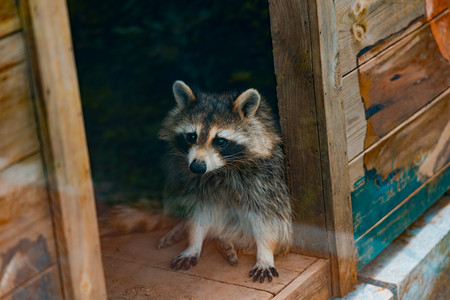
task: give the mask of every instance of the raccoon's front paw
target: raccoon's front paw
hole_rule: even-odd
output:
[[[180,269],[184,268],[184,270],[189,270],[190,266],[194,266],[198,263],[199,257],[199,255],[187,255],[183,253],[181,253],[173,259],[171,267],[176,270],[180,270]]]
[[[266,266],[262,267],[262,266],[255,265],[255,266],[249,273],[249,277],[253,277],[253,281],[255,282],[259,280],[262,284],[267,276],[269,282],[272,282],[273,278],[273,276],[278,277],[279,277],[279,274],[276,268],[272,266]]]

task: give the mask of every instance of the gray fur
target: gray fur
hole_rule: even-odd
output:
[[[201,243],[205,237],[219,239],[233,249],[257,249],[257,263],[251,273],[255,280],[263,281],[265,277],[271,278],[278,275],[273,265],[273,253],[287,251],[292,241],[292,212],[291,203],[286,183],[284,157],[281,147],[281,139],[277,132],[271,112],[264,100],[259,98],[259,93],[252,89],[240,94],[235,93],[221,94],[194,93],[195,99],[183,107],[178,106],[171,111],[163,123],[161,131],[161,138],[169,142],[170,149],[166,167],[167,175],[167,183],[165,208],[167,213],[181,215],[187,219],[187,229],[190,236],[190,246],[184,252],[174,259],[173,265],[174,269],[187,268],[196,264],[200,255]],[[208,141],[208,135],[211,128],[223,128],[236,133],[240,140],[232,141],[246,148],[238,158],[231,157],[220,157],[223,166],[201,175],[190,172],[186,153],[177,148],[175,140],[177,128],[193,124],[201,124],[201,129],[195,146],[199,148],[208,148],[210,152],[219,153]],[[256,109],[250,108],[247,114],[241,114],[242,103],[237,103],[245,96],[251,96],[249,103],[256,103]],[[184,86],[177,81],[176,86]]]

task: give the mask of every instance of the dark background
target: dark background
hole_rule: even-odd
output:
[[[171,91],[171,85],[176,79],[184,80],[190,86],[217,92],[233,89],[257,88],[268,101],[276,113],[276,87],[273,64],[268,5],[267,0],[187,1],[161,0],[69,0],[68,4],[88,142],[96,196],[97,200],[109,204],[139,201],[146,198],[152,205],[159,206],[163,182],[160,160],[165,150],[165,144],[157,139],[160,122],[175,103]]]

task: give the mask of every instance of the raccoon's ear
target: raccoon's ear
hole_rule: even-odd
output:
[[[191,89],[182,81],[178,80],[173,84],[173,88],[172,86],[174,96],[177,103],[180,108],[184,108],[186,106],[191,102],[195,101],[195,96]]]
[[[260,103],[261,97],[258,91],[254,89],[248,89],[237,97],[235,101],[234,99],[233,106],[234,110],[238,112],[241,117],[242,118],[246,118],[254,115],[259,107]]]

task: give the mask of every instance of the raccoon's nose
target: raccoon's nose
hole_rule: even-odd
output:
[[[190,168],[191,172],[198,174],[203,174],[206,172],[207,166],[206,168],[206,163],[203,161],[195,160],[190,164]]]

